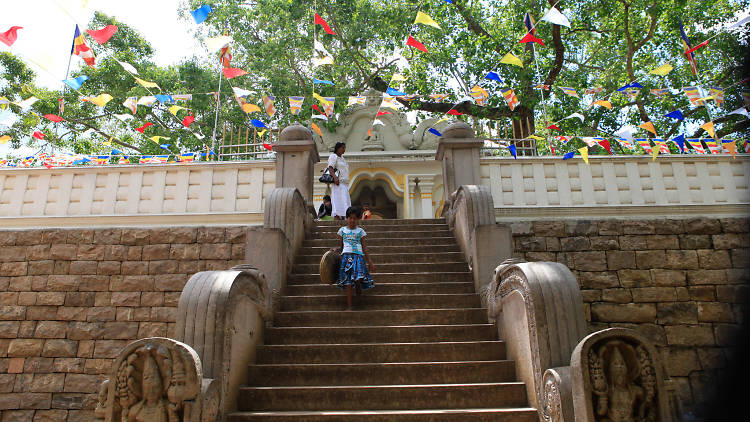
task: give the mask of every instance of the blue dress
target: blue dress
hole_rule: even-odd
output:
[[[352,230],[345,226],[340,228],[337,234],[342,237],[344,246],[342,251],[341,262],[339,270],[338,285],[341,289],[349,285],[356,285],[355,281],[359,280],[361,289],[366,290],[374,287],[374,283],[368,269],[365,261],[361,244],[361,239],[367,234],[360,226]]]

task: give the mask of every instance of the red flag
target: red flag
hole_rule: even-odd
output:
[[[326,21],[316,13],[314,17],[314,23],[317,24],[321,25],[326,33],[331,35],[335,35],[335,34]]]
[[[612,154],[610,143],[609,144],[608,140],[601,140],[596,142],[598,143],[598,144],[607,150],[609,154]]]
[[[552,124],[548,126],[547,125],[547,129],[552,129],[557,130],[559,131],[560,129],[556,124]]]
[[[392,113],[385,111],[378,111],[377,116],[375,117],[379,117],[383,115],[392,114]]]
[[[182,121],[182,123],[184,126],[189,128],[191,124],[195,121],[195,118],[191,115],[187,115]]]
[[[269,151],[273,150],[271,145],[267,143],[263,143],[263,147]]]
[[[57,115],[53,114],[47,114],[43,116],[43,117],[53,122],[60,122],[65,120],[61,117]]]
[[[450,109],[446,114],[451,115],[460,116],[464,113],[461,113],[454,109]]]
[[[19,26],[12,26],[9,30],[3,33],[0,33],[0,41],[10,46],[17,40],[17,30],[23,28]]]
[[[44,140],[45,135],[42,132],[38,131],[34,131],[32,135],[34,137],[41,140]]]
[[[429,51],[426,48],[423,44],[419,42],[410,35],[409,34],[406,44],[408,46],[410,46],[426,53]]]
[[[528,33],[518,42],[521,43],[525,43],[534,42],[539,44],[544,47],[545,47],[544,41],[537,37],[536,37],[530,33]]]
[[[709,42],[711,40],[707,40],[689,49],[684,52],[685,55],[688,55],[694,52],[700,48],[706,46]]]
[[[317,111],[322,114],[325,114],[318,106],[314,104],[313,107],[312,105],[313,110]]]
[[[154,125],[150,122],[146,122],[144,125],[139,128],[136,128],[137,131],[143,134],[146,128],[147,128]]]
[[[224,75],[227,79],[231,79],[235,77],[241,76],[247,74],[247,72],[241,69],[237,68],[223,68],[222,71]]]
[[[104,44],[118,31],[118,27],[114,25],[108,25],[103,28],[98,30],[94,30],[88,29],[86,31],[94,40],[100,44]]]

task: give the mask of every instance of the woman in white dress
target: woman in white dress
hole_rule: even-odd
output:
[[[346,144],[342,142],[336,142],[333,153],[328,157],[328,168],[329,174],[333,175],[334,181],[331,194],[332,200],[332,215],[334,219],[341,220],[346,219],[346,211],[351,205],[351,201],[348,188],[349,180],[349,171],[348,164],[343,156],[346,150]]]

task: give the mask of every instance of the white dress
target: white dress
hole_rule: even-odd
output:
[[[348,188],[349,178],[349,171],[348,164],[344,158],[332,153],[328,159],[327,167],[333,167],[338,173],[339,181],[339,185],[332,184],[331,187],[332,216],[335,217],[337,216],[346,217],[346,211],[351,205],[351,201]]]

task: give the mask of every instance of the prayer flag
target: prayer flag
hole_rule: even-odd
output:
[[[323,106],[324,113],[327,117],[331,117],[334,114],[335,97],[323,97],[324,101],[322,102]]]
[[[275,96],[271,95],[265,95],[267,96],[263,96],[263,102],[266,113],[270,118],[274,115],[276,110],[274,104]]]
[[[665,115],[665,117],[669,117],[680,121],[684,120],[684,118],[683,113],[679,110],[675,110]]]
[[[572,118],[577,118],[583,123],[586,117],[579,113],[572,113],[571,115],[567,116],[563,119],[561,120],[564,120]]]
[[[138,105],[150,106],[154,104],[157,101],[155,96],[143,96],[138,99],[137,104]]]
[[[606,100],[598,100],[594,102],[591,104],[601,106],[611,110],[612,106],[611,102],[610,102]]]
[[[517,98],[517,97],[512,88],[503,88],[505,89],[501,89],[502,94],[512,112],[515,108],[516,108],[516,106],[520,104],[520,103]]]
[[[541,20],[550,22],[557,25],[564,26],[570,28],[571,26],[569,21],[559,10],[552,6],[543,16]]]
[[[687,86],[682,88],[689,100],[690,100],[691,104],[699,106],[705,105],[705,101],[701,100],[701,95],[698,87],[694,86]]]
[[[523,63],[520,59],[515,56],[510,52],[509,52],[501,59],[500,63],[507,64],[515,65],[523,68]]]
[[[22,101],[12,102],[21,108],[22,109],[26,109],[30,107],[38,101],[40,100],[34,96],[32,96]]]
[[[439,137],[442,137],[442,135],[437,129],[431,128],[427,131]]]
[[[265,124],[261,121],[256,119],[251,119],[251,123],[254,127],[261,128],[266,128]]]
[[[317,106],[319,105],[313,104],[312,109],[322,114],[324,114],[322,110]],[[327,117],[326,119],[324,115],[323,118],[327,120]]]
[[[184,153],[180,154],[179,158],[179,162],[182,163],[189,163],[194,161],[195,153],[193,152],[189,152],[191,153]]]
[[[169,137],[161,136],[153,136],[148,138],[154,142],[154,143],[159,144],[161,139],[167,140],[171,140],[170,139]]]
[[[42,140],[44,140],[45,136],[42,132],[38,131],[34,131],[32,135],[35,138]]]
[[[391,112],[385,111],[378,111],[376,115],[376,117],[379,117],[385,115],[392,114]]]
[[[366,100],[364,96],[350,96],[348,99],[347,107],[353,105],[364,105]]]
[[[13,139],[9,136],[7,135],[4,135],[0,136],[0,144],[6,144],[9,140]]]
[[[670,93],[670,90],[666,88],[658,88],[656,89],[652,89],[650,90],[651,94],[657,96],[661,96]]]
[[[601,139],[597,141],[598,145],[602,146],[611,156],[612,153],[611,146],[608,140],[604,139]]]
[[[631,101],[634,101],[638,94],[639,94],[640,90],[636,88],[629,88],[625,90],[625,94],[629,97]]]
[[[89,29],[85,31],[99,44],[103,45],[118,31],[118,27],[114,25],[108,25],[103,28],[98,30],[93,30]]]
[[[322,139],[323,135],[321,130],[315,123],[311,123],[311,127]]]
[[[394,73],[391,78],[391,81],[405,81],[408,79],[402,75],[398,73]]]
[[[151,126],[153,126],[153,123],[149,122],[146,122],[144,125],[138,128],[135,129],[142,134],[144,133],[145,129]]]
[[[312,60],[313,67],[318,67],[324,65],[330,65],[334,64],[334,62],[333,58],[329,56],[326,56],[321,58],[315,57],[313,57]]]
[[[636,139],[637,144],[648,154],[650,155],[652,152],[652,148],[650,143],[648,139],[644,138],[640,138]]]
[[[650,122],[645,122],[638,126],[640,128],[642,128],[656,135],[656,131],[652,123]]]
[[[71,52],[72,55],[77,55],[83,59],[88,66],[93,68],[95,65],[95,57],[92,50],[87,46],[85,40],[83,36],[80,32],[78,25],[77,24],[75,28],[73,44]]]
[[[231,79],[240,76],[247,74],[247,72],[241,69],[237,68],[224,68],[223,67],[222,72],[227,79]]]
[[[744,108],[746,107],[741,107],[727,114],[729,115],[736,114],[740,115],[744,115],[745,117],[749,117],[748,115],[748,111]]]
[[[514,158],[515,159],[517,159],[517,149],[515,145],[514,144],[510,144],[509,146],[508,144],[508,149],[511,154]]]
[[[314,24],[318,24],[321,25],[326,33],[331,35],[335,35],[335,34],[328,24],[319,14],[315,13],[314,18]]]
[[[524,25],[527,30],[527,33],[534,35],[536,34],[535,23],[533,17],[529,14],[531,13],[527,11],[524,17]]]
[[[668,63],[667,63],[651,70],[649,73],[661,76],[666,76],[672,69],[673,71],[673,66]]]
[[[700,140],[701,139],[688,139],[687,142],[698,154],[706,154],[706,152]]]
[[[399,106],[399,105],[396,101],[396,97],[384,96],[382,102],[380,106],[380,108],[389,108],[393,109],[398,110]]]
[[[588,147],[592,147],[596,145],[597,145],[597,138],[593,137],[580,137],[580,139],[584,141]]]
[[[418,11],[416,18],[414,22],[415,24],[420,23],[425,25],[434,27],[438,29],[442,29],[437,22],[436,22],[428,15],[420,11]]]
[[[714,123],[711,121],[709,121],[700,126],[700,128],[704,129],[712,138],[715,138]]]
[[[657,138],[653,140],[655,145],[659,147],[659,152],[663,154],[667,154],[671,153],[666,143],[663,139]]]
[[[65,120],[61,117],[57,115],[53,114],[45,114],[43,117],[53,122],[60,122]]]
[[[177,116],[177,113],[181,110],[186,110],[185,108],[177,105],[173,105],[168,108],[169,112],[176,116]]]
[[[704,141],[706,144],[711,154],[719,154],[719,151],[718,146],[715,140],[711,139],[705,139]]]
[[[130,64],[126,62],[122,62],[117,60],[115,60],[122,68],[130,73],[138,75],[138,71]]]
[[[570,87],[559,87],[565,94],[578,98],[580,98],[577,92],[574,88]]]
[[[105,107],[108,102],[113,98],[110,94],[106,93],[103,93],[98,96],[94,97],[82,97],[82,100],[90,102],[96,105],[101,107]]]
[[[203,5],[196,9],[190,12],[196,23],[196,24],[200,24],[206,20],[208,16],[208,14],[213,12],[213,11],[210,5]]]
[[[144,87],[145,88],[155,88],[159,90],[160,90],[160,88],[156,83],[144,80],[137,77],[134,77],[137,83]]]
[[[585,89],[584,93],[588,95],[595,94],[605,91],[603,87],[596,87],[594,88],[589,88]]]
[[[678,148],[681,153],[685,153],[686,152],[685,147],[685,138],[683,134],[680,135],[672,139],[672,141]]]
[[[461,113],[454,109],[450,109],[446,114],[450,115],[459,116],[463,115],[463,113]]]
[[[587,164],[589,164],[588,155],[588,147],[583,147],[579,149],[578,150],[578,151],[585,162]]]
[[[313,78],[313,84],[320,84],[335,85],[332,81],[326,80],[320,80],[316,78]]]
[[[192,94],[172,94],[171,96],[173,100],[178,101],[188,101],[192,100]]]
[[[174,102],[173,98],[170,95],[156,94],[154,96],[159,102],[163,104],[168,103],[174,103]]]
[[[520,41],[519,39],[519,43],[535,43],[539,44],[544,47],[546,47],[542,39],[536,37],[529,32],[524,35]]]
[[[288,97],[288,98],[290,106],[290,111],[292,115],[297,115],[300,113],[303,102],[305,97],[293,96]]]
[[[194,116],[189,114],[182,120],[183,127],[184,126],[188,128],[190,127],[190,126],[195,120]]]
[[[575,153],[576,152],[572,151],[567,153],[563,156],[563,160],[567,160],[574,157]]]
[[[231,52],[230,47],[231,46],[227,45],[223,47],[222,47],[219,54],[219,60],[221,64],[224,68],[230,68],[231,66],[232,55]]]
[[[617,89],[617,91],[622,92],[626,91],[629,88],[643,88],[643,86],[637,82],[634,82],[627,84]]]
[[[404,92],[401,92],[393,88],[389,87],[388,87],[386,92],[388,95],[395,96],[403,96],[408,95]]]
[[[428,97],[437,102],[441,102],[446,99],[449,95],[450,94],[432,94],[428,95]]]
[[[567,136],[557,135],[559,136],[554,136],[554,139],[562,143],[562,144],[566,144],[574,137],[570,136]]]
[[[406,45],[427,53],[428,53],[428,51],[425,46],[410,35],[409,35],[406,42]]]
[[[470,95],[476,102],[480,106],[484,106],[489,95],[487,91],[478,85],[476,85],[470,90]]]
[[[546,129],[557,130],[559,131],[560,129],[556,124],[552,124],[548,126],[547,125]]]
[[[534,89],[538,89],[543,90],[541,89],[548,91],[550,90],[550,85],[540,83],[533,87]]]
[[[236,97],[246,97],[253,93],[251,91],[238,87],[232,87],[232,89]]]
[[[709,90],[710,95],[713,97],[715,102],[717,106],[721,107],[723,105],[724,101],[724,91],[722,88],[718,87],[710,87]]]
[[[82,75],[75,78],[70,79],[66,79],[61,82],[63,82],[70,87],[75,90],[79,90],[83,83],[89,79],[89,77],[85,75]]]
[[[694,47],[691,48],[686,51],[685,54],[692,53],[693,53],[697,50],[705,46],[709,43],[710,40],[705,40],[707,41],[704,41]]]
[[[134,116],[130,114],[113,114],[113,116],[119,120],[124,122],[130,120],[134,119]]]
[[[688,37],[684,29],[682,22],[678,18],[678,23],[679,27],[680,35],[685,51],[685,55],[687,59],[690,64],[692,72],[695,76],[697,73],[696,62],[693,53],[689,51],[692,48]]]
[[[205,39],[205,43],[209,51],[209,52],[213,52],[218,51],[226,46],[234,40],[230,37],[225,35],[223,36],[207,38]]]
[[[730,139],[724,139],[721,141],[722,145],[732,156],[734,158],[736,154],[736,145],[734,140]]]
[[[12,46],[17,39],[17,31],[24,27],[16,26],[11,26],[10,29],[0,34],[0,41],[4,43],[9,46]]]
[[[264,148],[268,151],[272,151],[273,148],[272,145],[264,142],[263,145]]]
[[[616,141],[623,147],[629,150],[633,151],[635,150],[635,146],[627,139],[623,138],[615,138]]]

